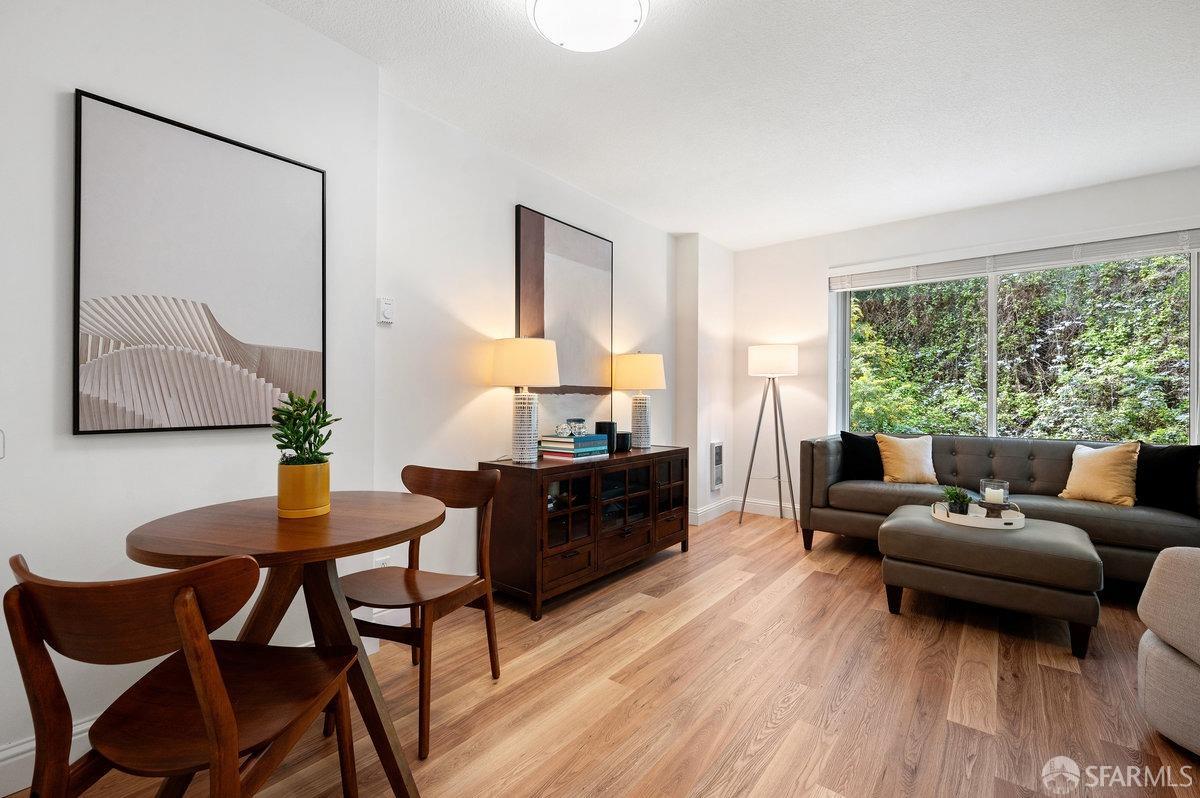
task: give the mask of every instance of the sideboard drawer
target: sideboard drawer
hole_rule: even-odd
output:
[[[627,528],[617,533],[601,538],[597,545],[599,563],[605,565],[647,547],[651,542],[652,527],[649,523]]]
[[[683,508],[678,508],[668,512],[659,514],[656,520],[656,539],[662,539],[676,535],[683,531],[687,522],[685,511]]]
[[[544,558],[542,562],[542,576],[544,584],[549,587],[584,576],[592,570],[594,565],[593,547],[589,545]]]

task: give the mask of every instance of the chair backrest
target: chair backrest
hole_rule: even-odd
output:
[[[412,493],[433,497],[443,502],[448,508],[481,508],[494,497],[501,473],[497,470],[458,470],[434,468],[410,464],[402,470],[402,482]]]
[[[52,580],[31,573],[23,557],[16,555],[10,559],[10,566],[20,588],[21,601],[36,625],[36,634],[52,648],[70,659],[93,664],[123,664],[147,660],[179,650],[183,646],[175,608],[176,595],[185,588],[193,588],[206,631],[211,632],[226,622],[249,600],[258,582],[259,565],[249,556],[230,557],[182,570],[127,580],[89,583]]]
[[[72,767],[69,763],[73,723],[67,699],[46,645],[73,660],[96,664],[120,664],[140,661],[183,650],[211,746],[210,779],[216,794],[232,794],[238,778],[238,734],[232,709],[207,634],[230,619],[249,599],[258,581],[258,564],[248,556],[230,557],[184,570],[122,581],[76,583],[47,579],[34,574],[19,554],[9,562],[18,583],[4,594],[4,611],[33,718],[36,742],[32,794],[63,796],[80,792],[104,770],[88,773],[86,756]]]
[[[480,510],[478,524],[478,548],[477,557],[479,574],[490,579],[490,542],[493,501],[500,479],[500,471],[495,469],[481,470],[461,470],[443,469],[414,465],[404,467],[401,477],[404,484],[412,493],[436,498],[450,508],[466,509],[475,508]]]

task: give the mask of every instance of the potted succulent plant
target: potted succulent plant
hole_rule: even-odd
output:
[[[971,499],[969,494],[962,488],[954,486],[944,487],[944,494],[949,513],[962,514],[967,514]]]
[[[281,454],[278,469],[278,516],[285,518],[302,518],[322,515],[330,512],[329,452],[322,450],[332,435],[327,428],[340,419],[334,417],[328,412],[324,401],[317,401],[317,394],[314,390],[307,398],[290,392],[273,411],[272,418],[274,431],[272,435]]]

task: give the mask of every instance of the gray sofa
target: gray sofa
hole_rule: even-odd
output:
[[[980,478],[1007,479],[1012,499],[1028,517],[1074,525],[1087,532],[1103,562],[1105,577],[1145,583],[1159,551],[1172,546],[1200,547],[1200,519],[1167,510],[1141,506],[1127,507],[1059,498],[1070,470],[1075,441],[935,435],[933,439],[933,463],[940,484],[962,486],[976,496]],[[811,548],[813,529],[876,540],[880,524],[897,507],[907,504],[930,504],[943,498],[941,486],[841,479],[842,442],[837,434],[801,442],[799,514],[806,548]],[[1080,442],[1099,447],[1107,444]]]

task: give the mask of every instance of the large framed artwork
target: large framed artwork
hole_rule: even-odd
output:
[[[267,426],[281,393],[325,394],[325,175],[324,170],[80,90],[76,92],[76,182],[73,430],[77,434]]]
[[[561,387],[531,389],[539,394],[541,434],[549,434],[556,425],[568,418],[584,418],[589,422],[612,419],[613,247],[612,241],[519,204],[516,208],[517,333],[518,337],[543,337],[556,341]]]

